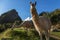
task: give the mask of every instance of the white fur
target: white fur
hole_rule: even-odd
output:
[[[31,5],[31,10],[33,8]]]

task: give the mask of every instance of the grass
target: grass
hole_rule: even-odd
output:
[[[7,40],[40,40],[38,33],[37,34],[36,30],[29,30],[29,31],[22,28],[14,28],[14,30],[8,29],[5,31],[1,33],[0,34],[0,40],[4,39]],[[52,34],[54,34],[60,37],[60,32],[52,32]]]
[[[60,37],[60,32],[53,32],[50,34],[56,35],[56,36]]]
[[[22,29],[18,28],[14,28],[14,30],[8,29],[4,32],[0,34],[0,39],[3,39],[1,38],[5,39],[6,37],[6,39],[19,40],[39,40],[39,36],[38,33],[32,33],[37,31],[33,31],[29,30],[29,31]]]

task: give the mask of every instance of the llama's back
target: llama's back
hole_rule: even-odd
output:
[[[46,29],[49,30],[51,29],[51,23],[49,19],[43,16],[40,16],[39,19],[39,21],[42,26],[42,28],[46,30]]]

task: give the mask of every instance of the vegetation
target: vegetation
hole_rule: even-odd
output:
[[[30,31],[23,29],[25,28],[14,28],[14,30],[8,29],[5,31],[1,33],[0,34],[0,39],[3,40],[1,39],[10,40],[40,40],[39,36],[35,29],[28,30]],[[56,33],[57,33],[59,34],[59,35],[56,36],[59,36],[60,36],[60,34],[60,32],[58,33],[58,32],[52,32],[54,33],[51,33],[56,35]],[[45,40],[45,38],[43,39]],[[52,38],[51,40],[53,40]]]
[[[4,39],[2,38],[6,39],[10,40],[8,39],[17,40],[39,40],[39,36],[37,32],[34,30],[30,30],[28,31],[24,29],[20,28],[15,28],[14,30],[8,29],[0,34],[0,39]]]
[[[50,34],[56,35],[56,36],[60,37],[60,32],[53,32]]]

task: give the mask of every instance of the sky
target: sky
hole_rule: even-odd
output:
[[[18,14],[21,18],[23,20],[29,17],[31,17],[30,10],[30,1],[34,2],[34,0],[0,0],[0,15],[12,9],[17,9],[15,10],[19,13]],[[60,0],[36,0],[37,3],[36,8],[38,13],[40,13],[44,11],[49,12],[54,11],[56,9],[60,9]]]

